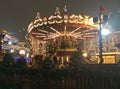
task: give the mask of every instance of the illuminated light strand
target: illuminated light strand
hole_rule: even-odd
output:
[[[89,34],[87,35],[91,34],[95,34],[99,32],[91,32],[89,33],[83,33],[85,34]]]
[[[64,15],[64,23],[67,23],[68,21],[68,15]]]
[[[83,36],[81,35],[77,36],[74,37],[76,38],[81,38]]]
[[[60,19],[62,19],[62,16],[58,15],[56,17]]]
[[[84,37],[80,38],[75,38],[77,39],[86,40],[86,38],[82,38]]]
[[[47,34],[39,33],[32,33],[34,36],[34,34],[39,35],[45,35]]]
[[[49,32],[49,34],[54,35],[56,33]]]
[[[34,24],[34,27],[38,27],[43,25],[43,23],[39,24],[41,23],[36,23],[38,24]]]
[[[76,31],[80,29],[82,27],[79,27],[77,28],[73,31],[69,34],[72,34]]]
[[[55,22],[55,20],[51,21],[48,21],[49,24],[54,24]]]
[[[39,31],[43,32],[47,33],[47,34],[41,33],[32,33],[34,36],[34,34],[38,35],[42,35],[43,36],[48,34],[49,33],[49,32],[41,30]],[[55,35],[55,33],[50,32],[51,35]]]
[[[71,14],[73,15],[69,16],[70,19],[73,19],[75,16],[75,14]]]
[[[48,40],[52,38],[50,38],[43,38],[43,40]]]
[[[79,33],[73,33],[75,34],[78,35],[76,34],[81,34],[81,32],[77,32]]]
[[[53,15],[49,17],[48,20],[49,25],[50,24],[54,24],[55,23],[55,19]]]
[[[30,33],[33,27],[33,22],[31,22],[28,26],[28,30],[27,28],[28,33]]]
[[[81,15],[77,15],[79,16],[73,14],[73,16],[72,14],[69,18],[69,23],[85,23],[83,21],[83,17]]]
[[[33,24],[37,26],[35,27],[39,26],[42,26],[43,24],[43,22],[39,23],[41,22],[38,22]]]
[[[49,28],[59,34],[61,34],[61,33],[52,27]]]
[[[78,15],[79,18],[83,20],[84,18],[82,15]]]
[[[64,27],[64,36],[66,33],[66,24]]]
[[[28,33],[30,33],[34,27],[35,26],[31,26],[28,31]]]
[[[50,36],[46,38],[42,38],[45,40],[49,39],[53,39],[57,37],[58,36],[60,35],[52,35],[54,36]]]
[[[64,20],[59,20],[61,21],[56,20],[56,23],[62,23],[63,21]]]
[[[86,30],[81,32],[85,33],[83,32],[89,32],[91,30]]]
[[[49,20],[53,19],[53,15],[52,15],[47,19]]]
[[[82,34],[78,35],[74,35],[74,37],[82,37],[84,35]]]
[[[48,31],[41,30],[39,29],[40,32],[49,33]]]
[[[43,38],[48,36],[43,36],[45,35],[41,36],[37,36],[39,35],[35,36],[38,37]]]
[[[38,19],[37,19],[33,22],[35,23],[44,21],[40,18]]]
[[[85,35],[82,37],[96,37],[93,35]]]

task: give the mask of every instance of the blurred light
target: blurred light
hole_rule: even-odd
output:
[[[87,57],[87,53],[86,52],[82,54],[84,55],[82,56]]]
[[[33,56],[35,55],[31,55],[31,58],[35,57]]]
[[[8,32],[4,29],[3,28],[1,32],[5,34]]]
[[[25,50],[20,50],[19,53],[22,57],[23,56],[25,55]]]
[[[14,49],[10,49],[10,53],[14,53],[16,51]]]
[[[68,62],[69,61],[69,57],[65,58],[68,59],[66,61]]]
[[[106,35],[110,34],[110,30],[106,29],[102,29],[101,32],[102,35]]]
[[[26,57],[29,57],[30,54],[28,53],[27,52]]]
[[[10,45],[12,45],[12,42],[10,41],[7,43]]]

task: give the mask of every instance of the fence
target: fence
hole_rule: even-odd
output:
[[[6,73],[1,72],[0,77],[0,85],[1,83],[0,89],[35,89],[120,89],[120,84],[119,86],[120,78],[120,72],[119,65],[86,65],[79,71],[68,71],[64,70],[60,71],[45,72],[37,70],[26,70],[20,74],[15,74],[15,72],[11,72],[13,73],[13,75]]]

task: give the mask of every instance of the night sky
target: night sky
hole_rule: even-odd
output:
[[[76,14],[89,15],[94,17],[98,16],[99,12],[99,7],[101,6],[105,8],[108,11],[112,12],[111,16],[110,23],[111,24],[113,28],[120,28],[120,0],[0,0],[0,30],[5,29],[9,32],[11,33],[19,39],[19,40],[24,41],[24,37],[26,32],[22,29],[24,28],[27,29],[29,23],[34,20],[37,12],[40,12],[41,18],[45,16],[51,16],[49,15],[54,14],[56,6],[57,8],[58,6],[61,12],[62,12],[65,5],[67,6],[68,12],[70,14]]]

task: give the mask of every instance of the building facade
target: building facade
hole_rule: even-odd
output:
[[[102,47],[103,52],[103,56],[104,62],[102,63],[109,63],[107,64],[111,63],[109,64],[113,63],[111,64],[116,63],[118,63],[120,59],[120,50],[117,46],[116,48],[116,43],[118,43],[120,38],[120,31],[114,31],[109,34],[110,35],[103,36],[103,49]],[[92,39],[88,41],[86,41],[86,50],[90,53],[91,57],[91,60],[97,63],[99,63],[99,47],[100,49],[99,44],[99,38],[97,37],[94,39]]]

